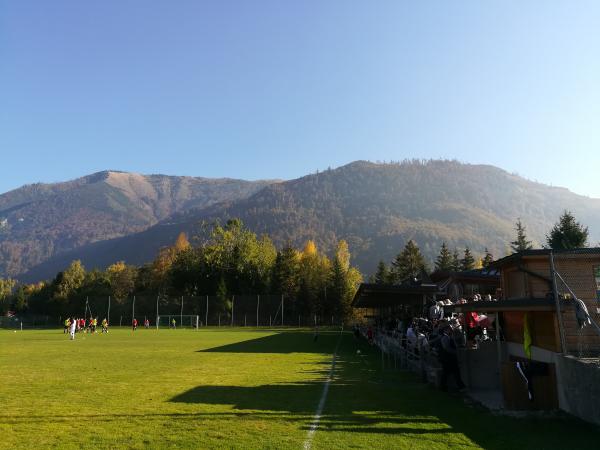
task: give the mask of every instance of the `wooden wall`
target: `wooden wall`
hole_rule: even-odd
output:
[[[551,278],[549,256],[544,256],[523,259],[522,266],[528,271],[533,272],[542,276],[538,277],[520,270],[519,271],[517,265],[503,267],[502,276],[503,289],[506,299],[517,298],[545,298],[552,293],[552,284],[542,277]],[[585,303],[590,313],[594,316],[600,304],[597,298],[597,289],[594,268],[600,265],[600,255],[574,255],[568,256],[560,255],[555,257],[555,267],[575,294]],[[572,304],[567,306],[562,314],[568,351],[577,351],[581,343],[585,350],[595,350],[600,351],[600,337],[594,329],[589,326],[579,331]],[[559,293],[566,291],[559,284]]]

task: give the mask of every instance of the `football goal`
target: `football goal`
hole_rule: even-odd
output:
[[[176,329],[178,328],[197,329],[199,326],[199,315],[161,315],[156,318],[156,328],[172,328]]]

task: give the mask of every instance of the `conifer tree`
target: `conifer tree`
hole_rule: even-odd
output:
[[[485,248],[485,255],[482,262],[483,267],[487,269],[491,264],[494,260],[494,258],[487,248]]]
[[[550,248],[560,250],[566,250],[586,247],[589,233],[587,228],[577,221],[570,211],[564,211],[559,220],[554,226],[547,237],[547,244]]]
[[[520,217],[517,221],[516,226],[517,236],[516,240],[511,242],[511,248],[513,252],[519,252],[531,249],[532,247],[532,242],[527,239],[525,232],[525,228],[522,224]]]
[[[402,252],[398,254],[392,263],[392,278],[395,283],[401,283],[409,279],[418,277],[422,270],[425,270],[425,260],[419,248],[413,240],[409,240]]]
[[[461,270],[461,264],[458,251],[455,247],[455,249],[452,256],[452,260],[451,267],[453,271],[457,271]]]
[[[386,284],[390,282],[390,274],[389,270],[384,261],[380,260],[377,267],[377,270],[374,276],[374,283],[379,284]]]
[[[460,262],[462,271],[472,270],[475,266],[475,260],[468,246],[467,246],[464,251],[464,255]]]
[[[435,263],[435,269],[439,271],[453,271],[453,259],[451,253],[447,247],[445,242],[443,242],[438,256]]]

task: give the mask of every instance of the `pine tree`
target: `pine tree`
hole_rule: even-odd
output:
[[[531,249],[532,247],[532,242],[527,239],[525,232],[525,228],[522,224],[520,217],[516,222],[517,239],[511,242],[511,248],[513,252],[519,252]]]
[[[445,242],[443,242],[438,256],[435,263],[435,269],[439,271],[453,271],[453,259],[451,253],[447,247]]]
[[[455,247],[455,249],[452,256],[452,261],[451,265],[452,271],[457,271],[461,270],[461,262],[460,262],[458,250]]]
[[[460,269],[463,271],[472,270],[475,266],[475,260],[468,246],[467,246],[464,251],[464,255],[460,262]]]
[[[392,278],[394,282],[401,283],[409,279],[418,277],[422,270],[425,270],[425,262],[424,258],[415,242],[411,240],[409,240],[402,252],[398,254],[392,263]]]
[[[586,247],[589,233],[588,228],[577,222],[575,218],[570,211],[565,211],[554,226],[547,237],[547,243],[550,248],[560,250],[565,250]]]
[[[487,269],[491,264],[494,260],[494,258],[487,248],[485,248],[485,255],[482,262],[483,267]]]
[[[390,282],[390,273],[384,261],[380,260],[378,264],[376,274],[375,272],[374,279],[374,283],[379,284],[386,284]]]

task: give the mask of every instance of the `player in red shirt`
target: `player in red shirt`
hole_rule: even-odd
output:
[[[132,322],[132,328],[134,332],[137,329],[138,323],[137,319],[135,317]]]

